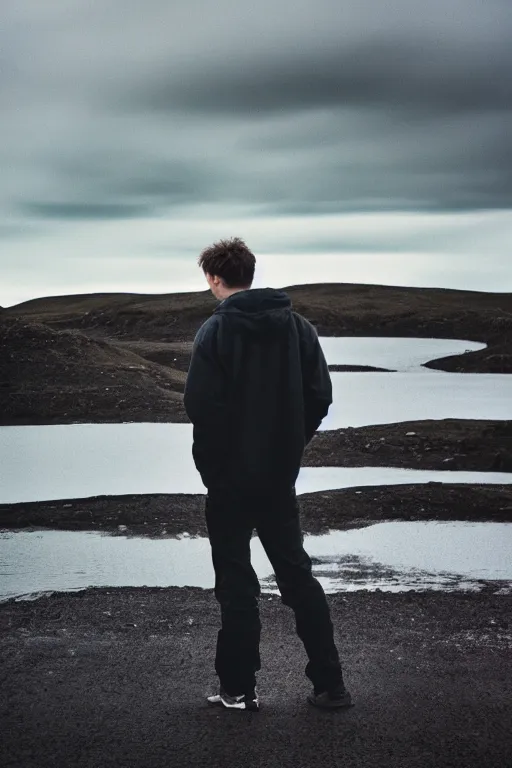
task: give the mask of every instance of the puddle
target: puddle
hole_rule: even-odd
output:
[[[0,504],[108,495],[191,493],[204,493],[205,489],[196,470],[191,456],[192,434],[191,426],[186,424],[102,424],[20,427],[7,427],[0,429]],[[298,494],[341,488],[377,485],[409,484],[431,482],[512,484],[512,473],[484,472],[427,471],[397,468],[353,467],[302,468],[297,485]]]
[[[359,529],[332,532],[326,535],[305,537],[305,545],[314,563],[314,571],[328,592],[382,589],[395,592],[416,589],[455,590],[480,589],[482,581],[498,582],[495,586],[503,593],[509,592],[512,582],[512,523],[421,522],[386,522]],[[170,586],[212,588],[214,579],[208,539],[190,537],[153,539],[129,537],[92,532],[45,531],[0,531],[0,598],[28,597],[51,591],[72,591],[93,587],[166,587]],[[254,538],[251,544],[253,564],[262,584],[262,592],[277,592],[271,568],[258,539]]]
[[[448,356],[484,349],[486,344],[462,340],[446,339],[351,337],[321,337],[320,342],[329,365],[358,365],[378,367],[399,371],[411,371],[434,372],[429,369],[422,367],[425,363]]]

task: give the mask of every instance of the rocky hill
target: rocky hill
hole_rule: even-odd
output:
[[[186,421],[182,401],[182,393],[186,376],[182,372],[147,361],[132,352],[118,348],[102,340],[93,339],[75,330],[60,331],[40,323],[25,319],[5,318],[5,312],[0,320],[0,421],[1,425],[111,421]]]
[[[296,310],[313,322],[321,335],[390,336],[456,338],[486,342],[489,349],[436,363],[436,367],[456,371],[512,372],[512,295],[438,289],[345,284],[295,285],[287,289]],[[94,294],[36,299],[6,310],[6,315],[34,321],[59,329],[76,329],[89,336],[123,343],[125,347],[146,358],[187,370],[189,350],[183,345],[192,340],[200,324],[211,314],[217,304],[208,291],[204,292],[151,295],[125,294]]]

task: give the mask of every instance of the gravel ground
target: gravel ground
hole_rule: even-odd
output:
[[[300,496],[302,528],[306,533],[317,534],[333,529],[352,528],[386,520],[435,520],[510,521],[512,510],[512,485],[473,485],[429,483],[424,485],[388,486],[328,491]],[[195,535],[206,535],[204,516],[204,495],[171,495],[109,496],[81,499],[19,504],[0,505],[0,528],[13,529],[36,527],[69,530],[96,530],[115,531],[123,525],[123,535],[172,536],[185,532]]]
[[[419,469],[511,472],[512,468],[512,421],[497,421],[444,419],[406,422],[319,432],[307,448],[303,462],[305,466],[373,466],[406,467]]]
[[[96,590],[44,598],[34,603],[11,602],[0,606],[0,643],[2,663],[2,733],[0,761],[3,768],[61,766],[82,768],[246,765],[281,768],[307,766],[417,768],[509,768],[512,751],[510,720],[510,685],[507,670],[511,649],[510,596],[496,595],[492,589],[476,594],[409,593],[405,594],[357,593],[329,598],[347,681],[356,705],[351,710],[334,713],[317,712],[304,701],[310,686],[303,675],[305,656],[295,635],[292,614],[275,597],[262,599],[262,670],[258,680],[263,709],[257,714],[209,710],[203,697],[216,686],[212,670],[218,611],[212,592],[188,589],[142,589]]]

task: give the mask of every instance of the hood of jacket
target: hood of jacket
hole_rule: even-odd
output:
[[[238,292],[227,298],[216,308],[215,313],[226,316],[229,322],[233,324],[242,331],[252,335],[263,336],[281,333],[288,326],[291,316],[291,300],[285,292],[269,288],[253,289]]]

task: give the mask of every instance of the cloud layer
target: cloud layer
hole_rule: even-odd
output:
[[[480,211],[512,210],[512,8],[507,0],[396,1],[383,4],[380,0],[299,0],[277,3],[266,0],[251,5],[225,0],[213,4],[198,0],[111,0],[102,4],[79,0],[4,0],[0,36],[0,97],[3,103],[0,192],[2,252],[12,256],[41,245],[42,251],[67,239],[73,224],[81,234],[105,223],[145,222],[157,220],[222,221],[295,217],[310,222],[312,217],[407,212],[411,215],[461,214],[472,232]],[[292,236],[281,248],[325,252],[325,242],[338,253],[365,251],[364,226],[359,234],[318,237],[311,228],[299,244]],[[391,246],[380,218],[372,247],[384,252]],[[110,236],[107,257],[125,248],[124,239]],[[502,228],[498,251],[504,255],[510,232]],[[162,244],[148,235],[148,252]]]

